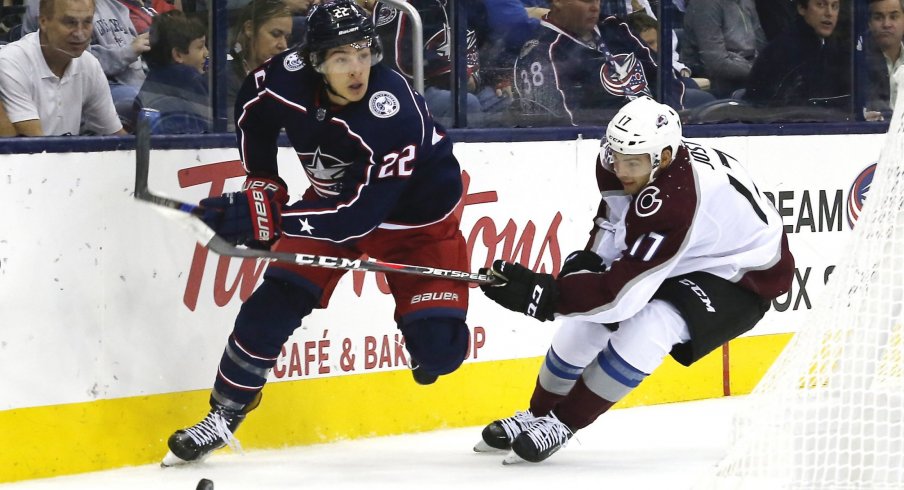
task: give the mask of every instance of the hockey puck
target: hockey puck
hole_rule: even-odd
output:
[[[205,478],[202,478],[198,483],[196,489],[197,490],[214,490],[214,485],[213,481],[210,480]]]

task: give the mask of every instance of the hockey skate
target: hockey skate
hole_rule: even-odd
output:
[[[473,448],[475,452],[484,452],[502,450],[509,450],[513,441],[520,434],[530,426],[537,418],[533,416],[529,409],[525,411],[517,411],[513,416],[503,419],[494,421],[485,427],[482,432],[482,440],[477,443]]]
[[[573,435],[573,431],[565,424],[559,421],[555,414],[551,413],[546,416],[536,418],[528,428],[515,438],[511,445],[512,451],[504,460],[502,464],[512,464],[524,461],[537,463],[546,459],[566,445]]]
[[[211,410],[203,420],[188,428],[178,430],[170,436],[167,443],[169,450],[160,465],[166,467],[198,462],[206,458],[210,453],[227,445],[234,450],[241,452],[241,446],[234,433],[250,411],[258,406],[261,398],[259,393],[254,401],[242,410],[231,409],[213,401]]]

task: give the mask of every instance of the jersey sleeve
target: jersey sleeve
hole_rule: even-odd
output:
[[[235,101],[235,121],[237,145],[244,168],[248,174],[269,177],[278,177],[277,155],[278,149],[277,141],[282,128],[279,117],[272,117],[279,110],[268,96],[267,87],[267,64],[250,74],[245,79]]]
[[[606,272],[597,273],[583,272],[568,275],[557,280],[560,293],[557,314],[602,323],[611,323],[621,321],[634,315],[647,303],[686,253],[697,206],[696,186],[691,185],[680,192],[675,191],[677,186],[659,187],[652,185],[642,190],[633,200],[627,212],[624,224],[626,248]]]
[[[625,193],[621,184],[613,173],[603,165],[598,156],[596,168],[596,176],[601,198],[590,239],[586,248],[600,256],[608,268],[619,257],[625,248],[624,241],[624,227],[618,225],[624,222],[626,212],[630,204],[630,197]]]

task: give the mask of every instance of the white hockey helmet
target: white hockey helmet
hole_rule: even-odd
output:
[[[670,148],[673,159],[681,143],[682,131],[680,119],[676,111],[664,104],[659,103],[648,97],[639,97],[624,105],[613,118],[608,125],[605,138],[601,147],[601,161],[607,168],[612,169],[612,151],[624,154],[649,154],[652,166],[650,181],[654,179],[661,163],[661,154],[663,149]]]

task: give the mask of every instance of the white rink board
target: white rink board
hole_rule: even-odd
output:
[[[255,265],[220,259],[196,247],[190,234],[131,196],[134,177],[134,153],[125,151],[88,154],[0,155],[0,297],[0,373],[0,410],[208,388],[241,301],[256,285]],[[490,256],[522,259],[532,267],[540,263],[548,272],[571,251],[583,247],[598,201],[593,169],[598,140],[562,142],[478,143],[455,145],[468,183],[461,227],[472,251],[472,268],[476,270]],[[883,135],[788,137],[738,137],[714,139],[707,142],[747,163],[763,190],[780,197],[801,277],[808,273],[804,293],[797,282],[782,311],[771,311],[752,334],[793,331],[822,288],[824,271],[835,262],[848,234],[844,207],[852,183],[863,169],[877,160]],[[391,298],[379,288],[374,275],[348,275],[339,285],[328,310],[313,313],[287,344],[288,354],[271,374],[274,382],[405,368],[394,342]],[[477,339],[469,363],[544,355],[554,328],[499,308],[472,288],[469,323]],[[153,190],[193,203],[210,193],[213,181],[231,191],[239,187],[242,178],[223,179],[227,169],[238,175],[237,153],[231,149],[153,151],[150,184]],[[819,226],[818,194],[834,197],[841,192],[841,227]],[[291,150],[283,148],[279,160],[296,199],[306,185]],[[805,225],[811,207],[816,225]]]

